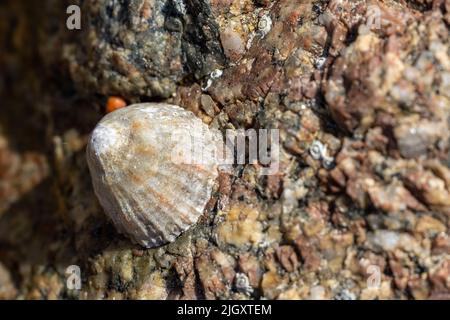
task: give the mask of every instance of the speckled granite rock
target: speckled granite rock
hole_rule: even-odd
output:
[[[218,39],[218,29],[207,1],[153,0],[137,0],[126,2],[113,2],[106,0],[83,2],[81,9],[83,16],[83,27],[81,32],[75,36],[72,43],[65,43],[63,56],[64,61],[68,63],[71,77],[80,89],[86,90],[89,94],[117,94],[131,98],[141,96],[167,98],[173,94],[177,85],[183,82],[188,83],[206,75],[224,63],[224,56]]]
[[[15,175],[0,174],[0,186],[11,186],[24,192],[0,195],[8,205],[0,207],[0,288],[0,298],[65,299],[401,299],[450,299],[450,207],[449,130],[450,86],[450,0],[408,1],[343,0],[319,1],[286,0],[260,1],[135,0],[128,3],[102,0],[83,2],[83,30],[68,32],[59,22],[64,21],[66,2],[49,1],[37,11],[36,4],[11,0],[0,3],[0,30],[0,92],[7,108],[0,110],[0,133],[6,142],[0,148],[0,168],[10,168]],[[220,175],[220,187],[197,225],[173,243],[150,251],[135,245],[117,233],[100,208],[92,190],[84,150],[90,132],[102,115],[107,95],[119,95],[131,102],[166,101],[190,110],[211,127],[221,129],[263,128],[280,130],[280,169],[277,175],[265,176],[261,165],[236,165],[232,172]],[[66,287],[66,267],[77,264],[81,271],[81,291]],[[39,165],[13,159],[28,159],[30,151],[39,156]],[[311,146],[321,146],[318,156]]]

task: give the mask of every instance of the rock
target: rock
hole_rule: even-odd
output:
[[[137,287],[136,291],[131,293],[131,299],[140,300],[164,300],[168,298],[167,289],[167,285],[164,279],[160,273],[156,272],[150,275],[146,280],[142,281],[141,285]]]
[[[449,42],[450,5],[448,0],[363,1],[241,0],[175,0],[89,1],[49,0],[39,2],[4,0],[0,6],[0,95],[2,99],[0,127],[0,296],[9,299],[284,299],[450,299],[448,278],[450,163],[449,159],[450,73]],[[158,248],[142,248],[120,235],[104,215],[92,188],[84,151],[90,135],[111,96],[122,98],[118,105],[154,102],[178,105],[205,125],[224,134],[229,129],[277,129],[279,134],[279,167],[275,175],[265,176],[263,163],[235,164],[219,175],[205,210],[196,224],[173,242]],[[82,30],[66,30],[67,5],[81,5]],[[67,289],[65,271],[68,265],[80,266],[82,290]],[[320,155],[310,151],[319,145]]]
[[[218,226],[217,235],[219,243],[223,245],[232,245],[241,248],[256,247],[263,241],[262,226],[258,220],[259,214],[257,210],[242,204],[233,205],[227,215],[224,222]]]
[[[284,285],[286,283],[286,279],[284,279],[278,275],[275,271],[269,271],[264,274],[262,279],[261,286],[264,296],[269,299],[273,299],[277,297],[283,290],[283,283]]]
[[[248,277],[249,283],[253,288],[258,288],[262,277],[263,271],[261,267],[257,258],[257,257],[251,255],[247,253],[241,255],[240,254],[238,266],[239,264],[239,269]]]
[[[17,290],[12,280],[10,272],[7,270],[3,264],[0,264],[0,299],[3,300],[8,300],[13,299],[15,298],[17,294]]]
[[[291,272],[295,271],[299,265],[299,262],[296,254],[292,246],[282,246],[280,247],[279,247],[277,251],[276,250],[278,260],[286,271]]]
[[[168,98],[175,91],[177,82],[190,74],[199,78],[205,76],[223,63],[224,59],[219,40],[218,28],[207,1],[192,1],[185,4],[177,1],[155,0],[137,0],[129,3],[112,5],[108,1],[96,0],[95,3],[85,4],[80,8],[84,16],[82,32],[78,33],[74,42],[66,41],[64,49],[64,60],[69,66],[71,76],[79,88],[90,93],[97,92],[107,95],[120,93],[123,97],[143,96]],[[151,45],[147,40],[152,38]]]
[[[445,232],[446,228],[444,224],[438,220],[430,216],[426,215],[421,217],[420,217],[416,225],[416,231],[420,233],[434,235]]]

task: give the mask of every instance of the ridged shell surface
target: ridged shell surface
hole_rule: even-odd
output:
[[[87,149],[87,159],[95,192],[102,206],[120,232],[125,234],[141,245],[149,248],[159,246],[173,241],[183,232],[197,222],[211,196],[213,186],[218,174],[217,146],[220,138],[192,113],[174,105],[146,103],[130,106],[106,115],[93,130]]]

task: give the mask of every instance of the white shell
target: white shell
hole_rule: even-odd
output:
[[[262,38],[263,38],[269,33],[272,28],[272,24],[273,24],[271,17],[269,15],[265,15],[261,17],[258,23],[258,31]]]
[[[113,221],[117,229],[141,245],[149,248],[162,245],[173,241],[183,232],[197,222],[211,196],[213,186],[218,174],[219,157],[217,151],[222,139],[220,135],[210,129],[192,113],[174,105],[146,103],[131,106],[118,110],[105,116],[93,131],[87,150],[87,159],[95,192],[103,208]]]

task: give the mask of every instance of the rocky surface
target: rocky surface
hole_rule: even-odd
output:
[[[397,1],[207,0],[183,0],[82,1],[82,30],[68,31],[65,27],[67,1],[48,0],[43,4],[9,0],[0,3],[0,93],[3,101],[0,118],[0,299],[43,299],[450,299],[450,162],[449,151],[450,73],[450,0]],[[85,158],[85,147],[90,132],[105,112],[104,107],[109,96],[119,96],[130,102],[166,101],[194,112],[205,123],[220,130],[257,128],[280,129],[280,170],[276,175],[264,176],[262,165],[236,165],[230,174],[220,174],[220,187],[198,224],[169,246],[146,250],[118,234],[100,207],[93,192]],[[77,264],[81,271],[81,290],[68,289],[66,268]]]

